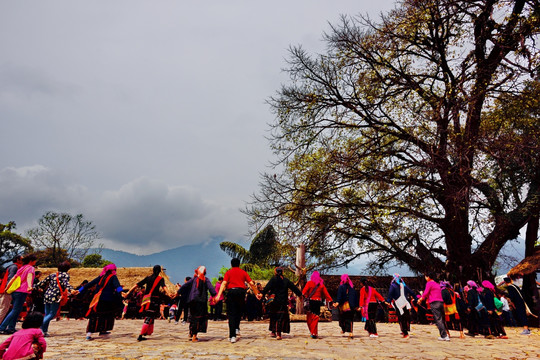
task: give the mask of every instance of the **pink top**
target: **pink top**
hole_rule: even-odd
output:
[[[33,280],[34,282],[35,271],[34,267],[30,265],[23,265],[22,267],[18,269],[16,276],[19,275],[21,279],[21,286],[15,291],[18,292],[28,293],[32,292],[28,289],[32,286]],[[31,274],[30,283],[29,285],[28,281],[28,275]]]
[[[436,282],[432,280],[431,280],[427,282],[426,287],[421,298],[426,299],[427,303],[431,303],[437,301],[443,301],[440,285]]]
[[[38,342],[44,353],[47,345],[42,332],[39,328],[30,328],[28,329],[21,329],[6,339],[0,346],[0,359],[5,360],[13,360],[25,358],[29,358],[34,355],[32,344],[34,342]]]
[[[218,294],[219,292],[219,290],[221,286],[221,282],[218,281],[215,286],[215,289]],[[220,301],[224,300],[224,296],[223,293],[219,299],[215,299],[218,301]]]

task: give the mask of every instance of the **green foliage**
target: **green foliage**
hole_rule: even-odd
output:
[[[113,262],[103,259],[101,254],[93,253],[95,254],[90,254],[86,256],[85,257],[82,262],[81,266],[84,267],[96,268],[100,268],[112,263]]]
[[[233,258],[235,257],[239,259],[245,268],[246,271],[251,271],[254,266],[266,268],[277,266],[283,258],[282,247],[277,238],[277,234],[273,227],[270,224],[257,234],[252,241],[250,248],[247,250],[238,244],[230,242],[220,242],[220,248]]]
[[[268,280],[272,278],[274,274],[274,269],[272,268],[261,268],[257,266],[253,266],[249,271],[245,269],[248,273],[251,279],[256,280]]]
[[[7,224],[0,224],[0,267],[3,267],[5,264],[10,263],[13,258],[17,255],[21,255],[25,253],[29,252],[33,250],[30,240],[12,231],[16,228],[15,222],[10,222]]]
[[[254,237],[249,250],[250,258],[250,262],[255,264],[265,266],[263,265],[275,266],[279,264],[281,256],[280,249],[280,245],[277,239],[277,234],[272,226],[267,226]]]
[[[274,275],[274,268],[262,268],[256,265],[248,264],[242,264],[240,267],[248,273],[251,279],[256,280],[267,280],[271,279]],[[219,272],[219,276],[223,277],[230,268],[222,267]],[[287,277],[292,280],[294,280],[294,275],[291,271],[287,272]],[[219,278],[212,278],[212,282],[214,286],[218,279]]]
[[[220,243],[220,248],[225,252],[232,258],[239,258],[242,263],[247,262],[249,262],[251,256],[248,250],[247,250],[240,245],[232,242],[228,242],[226,241]]]

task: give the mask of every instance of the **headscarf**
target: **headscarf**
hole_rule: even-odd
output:
[[[399,285],[402,284],[403,284],[404,287],[405,285],[405,283],[401,277],[398,273],[394,273],[393,278],[393,280],[392,281]]]
[[[482,283],[482,286],[485,288],[489,289],[493,292],[495,292],[495,288],[493,284],[489,281],[488,280],[484,280]]]
[[[309,279],[317,285],[323,285],[323,281],[324,282],[320,275],[321,274],[317,271],[314,271]]]
[[[283,278],[283,269],[280,267],[276,267],[274,270],[274,275],[280,277],[282,280]]]
[[[441,289],[450,288],[452,288],[451,284],[449,283],[451,282],[445,281],[441,281],[440,284]]]
[[[349,274],[342,274],[341,279],[340,285],[347,283],[349,284],[351,288],[354,288],[353,282],[351,280],[348,275]]]
[[[196,272],[197,278],[203,281],[205,281],[206,267],[204,266],[199,266],[196,270]]]
[[[473,280],[469,280],[468,282],[467,280],[467,284],[468,284],[470,288],[477,288],[478,286]]]
[[[111,275],[116,275],[116,269],[117,269],[115,264],[113,263],[112,263],[105,266],[100,274],[100,276],[102,276],[108,273],[113,274]]]

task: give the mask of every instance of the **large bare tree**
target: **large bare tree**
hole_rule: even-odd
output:
[[[287,71],[291,79],[269,102],[278,118],[272,125],[271,144],[277,155],[276,172],[263,175],[260,189],[246,209],[255,230],[267,223],[274,223],[283,238],[294,244],[305,243],[309,255],[330,267],[345,264],[362,255],[372,255],[375,265],[384,266],[393,261],[404,263],[417,272],[432,270],[446,271],[460,277],[479,276],[489,273],[503,245],[517,236],[519,231],[540,208],[540,179],[539,102],[534,98],[540,53],[537,45],[540,22],[540,8],[537,0],[407,0],[376,22],[364,16],[346,16],[324,36],[329,50],[324,54],[311,55],[300,46],[291,48]],[[499,114],[504,101],[529,110],[515,122]]]

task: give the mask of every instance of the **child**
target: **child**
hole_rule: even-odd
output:
[[[40,327],[42,326],[44,315],[38,312],[33,312],[28,314],[22,324],[22,330],[18,331],[5,340],[0,346],[0,359],[4,360],[25,359],[43,359],[43,354],[46,350],[46,342]]]
[[[126,313],[127,313],[129,302],[127,299],[123,300],[122,302],[124,306],[122,311],[121,320],[124,320],[125,318]]]
[[[174,319],[176,315],[178,308],[177,304],[172,304],[170,307],[169,311],[169,315],[168,322],[170,323],[172,319]]]

